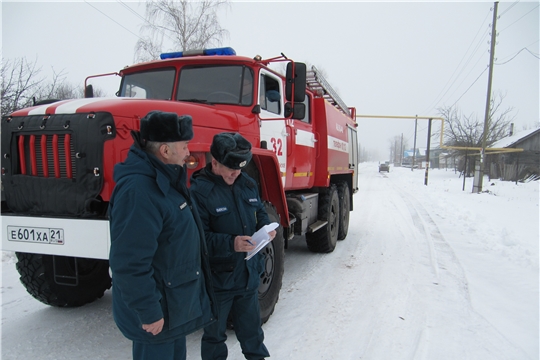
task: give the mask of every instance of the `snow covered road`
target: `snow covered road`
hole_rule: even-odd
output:
[[[301,242],[286,252],[286,277],[284,283],[285,293],[276,308],[276,313],[265,326],[269,348],[277,359],[527,359],[528,355],[513,344],[471,306],[468,282],[463,267],[430,213],[422,203],[423,198],[403,187],[396,170],[387,175],[363,170],[360,175],[361,191],[355,195],[355,205],[348,237],[339,243],[333,254],[317,255],[307,253]]]

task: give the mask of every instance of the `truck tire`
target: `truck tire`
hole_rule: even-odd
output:
[[[319,197],[318,220],[327,221],[327,224],[322,228],[312,233],[306,233],[306,242],[309,250],[313,252],[322,253],[328,253],[334,250],[337,242],[338,234],[340,211],[338,192],[335,184],[331,184],[330,187],[320,192]]]
[[[340,214],[338,224],[338,240],[344,240],[348,233],[349,222],[350,210],[350,192],[348,184],[345,180],[337,184],[338,195],[340,204]]]
[[[284,271],[284,238],[281,224],[276,230],[276,237],[261,251],[264,256],[264,269],[260,279],[259,294],[260,313],[262,323],[266,322],[272,314],[279,297],[279,293],[282,286],[282,279]],[[270,202],[265,202],[265,207],[268,215],[271,222],[280,222],[278,214],[274,206]]]
[[[109,275],[109,268],[108,261],[103,260],[57,256],[16,252],[18,261],[16,267],[20,275],[20,280],[30,294],[35,298],[45,304],[57,307],[75,307],[84,305],[102,297],[105,291],[111,287],[111,279]],[[60,278],[65,284],[58,284],[55,280],[54,264],[56,264],[57,275],[75,276],[75,262],[77,265],[78,279],[77,283],[74,278]]]

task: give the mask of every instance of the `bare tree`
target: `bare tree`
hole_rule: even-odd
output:
[[[445,108],[438,108],[439,114],[445,119],[444,140],[445,144],[449,146],[474,147],[481,147],[482,145],[484,130],[484,119],[479,119],[473,114],[467,116],[461,113],[457,107],[447,107]],[[486,145],[488,146],[504,137],[508,134],[509,125],[516,117],[511,115],[513,108],[502,109],[501,105],[504,98],[502,94],[498,93],[493,96],[490,110],[488,131],[486,139]]]
[[[379,150],[375,149],[369,149],[369,150],[359,144],[358,151],[358,155],[359,163],[362,163],[371,161],[380,160]]]
[[[444,143],[448,146],[468,147],[481,148],[482,146],[484,131],[484,119],[479,119],[473,114],[466,116],[456,107],[448,107],[444,108],[438,108],[439,114],[445,119],[444,136]],[[504,109],[501,108],[504,97],[501,93],[497,93],[493,97],[490,108],[488,132],[486,139],[486,146],[488,147],[497,141],[508,135],[509,129],[509,124],[513,121],[515,117],[512,113],[514,109],[511,107]],[[471,176],[475,167],[477,157],[472,155],[479,155],[479,152],[467,150],[452,150],[454,156],[463,157],[468,156],[468,160],[461,159],[457,169],[462,172],[467,176]],[[464,168],[464,163],[467,163],[467,169]],[[440,132],[434,136],[440,135]]]
[[[403,159],[403,154],[404,150],[408,149],[409,145],[408,144],[408,140],[401,135],[396,135],[392,138],[388,139],[389,153],[389,160],[395,164],[400,164]]]
[[[52,68],[53,74],[51,80],[47,82],[43,82],[40,89],[35,96],[34,101],[45,100],[60,100],[74,98],[78,98],[77,93],[74,86],[66,82],[65,75],[63,71],[56,73]]]
[[[29,62],[24,57],[12,60],[3,60],[1,70],[1,82],[0,86],[1,100],[1,117],[5,116],[16,110],[32,105],[35,99],[39,94],[42,89],[44,80],[40,76],[41,68],[37,67],[37,61]]]
[[[44,87],[39,97],[41,99],[53,99],[60,100],[69,99],[84,98],[85,96],[84,85],[76,85],[67,82],[63,74],[62,73],[58,74],[53,72],[53,77],[51,81]],[[93,89],[93,97],[100,97],[105,96],[103,90],[94,86]]]
[[[142,28],[142,37],[137,43],[135,49],[135,61],[146,61],[158,59],[160,53],[170,50],[174,51],[200,49],[220,45],[223,38],[228,36],[228,31],[222,28],[219,23],[217,13],[218,9],[228,4],[230,0],[210,0],[196,1],[183,0],[179,1],[167,0],[150,0],[146,5],[146,23]]]
[[[1,117],[6,116],[15,111],[27,107],[32,106],[43,100],[60,100],[84,97],[84,90],[82,86],[76,86],[66,81],[66,75],[62,72],[58,73],[53,70],[53,75],[51,80],[45,80],[41,75],[42,68],[37,66],[37,61],[30,62],[25,58],[18,58],[13,60],[4,60],[1,69],[1,82],[0,86],[1,98]],[[98,97],[103,95],[103,90],[94,87],[94,95]]]
[[[394,164],[398,162],[399,157],[400,137],[401,136],[397,135],[392,138],[389,138],[388,140],[389,158],[388,158],[390,162],[394,163]]]

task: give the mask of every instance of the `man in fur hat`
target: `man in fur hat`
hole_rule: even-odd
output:
[[[194,173],[191,179],[190,191],[198,207],[206,237],[213,283],[219,309],[217,322],[205,327],[201,347],[202,360],[222,360],[227,358],[226,334],[227,318],[231,314],[234,329],[246,359],[259,360],[270,355],[264,344],[264,334],[261,326],[258,290],[261,274],[263,270],[263,255],[259,253],[249,260],[245,260],[246,252],[253,250],[254,246],[250,243],[251,235],[270,221],[260,197],[255,181],[241,170],[247,166],[252,156],[250,143],[238,133],[221,133],[214,136],[210,151],[213,157],[206,167]],[[272,239],[276,234],[275,230],[269,233]]]
[[[111,236],[110,263],[113,286],[113,317],[122,334],[133,342],[133,359],[186,359],[186,335],[210,324],[215,321],[217,311],[210,282],[209,267],[204,233],[197,211],[193,208],[186,185],[187,175],[184,162],[189,153],[188,142],[193,138],[192,119],[189,115],[179,116],[174,113],[152,111],[141,120],[140,131],[131,131],[134,140],[125,162],[115,165],[114,178],[116,185],[110,200],[110,230]]]

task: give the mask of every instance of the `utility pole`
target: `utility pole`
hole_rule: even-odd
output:
[[[417,128],[417,123],[418,119],[416,114],[415,125],[414,141],[413,152],[413,156],[411,168],[411,171],[413,171],[415,163],[416,148],[416,144]]]
[[[394,137],[394,155],[393,160],[392,160],[394,164],[398,164],[397,163],[399,159],[398,154],[398,141],[396,137]]]
[[[426,159],[425,178],[424,183],[427,187],[428,183],[428,173],[430,165],[430,145],[431,133],[432,119],[429,119],[428,124],[428,129],[427,146]]]
[[[482,143],[482,148],[480,156],[480,164],[476,166],[473,187],[473,192],[481,193],[482,191],[484,170],[485,152],[488,131],[489,131],[489,121],[491,102],[491,94],[493,70],[496,36],[496,26],[497,16],[498,2],[495,2],[494,5],[491,40],[490,58],[489,69],[488,84],[486,105],[483,136]]]
[[[403,132],[401,135],[400,153],[400,166],[404,165],[403,164]]]

